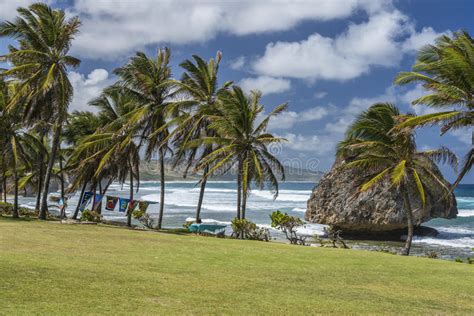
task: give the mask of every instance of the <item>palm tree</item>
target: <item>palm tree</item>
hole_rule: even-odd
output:
[[[72,97],[73,89],[68,77],[68,67],[76,67],[80,64],[80,60],[68,55],[72,40],[78,31],[80,24],[79,17],[74,17],[67,19],[63,10],[53,9],[43,3],[36,3],[26,8],[17,8],[19,15],[13,22],[7,21],[0,23],[0,36],[7,36],[19,40],[19,48],[10,47],[9,53],[1,58],[12,63],[12,68],[3,72],[2,76],[13,77],[21,82],[18,91],[13,97],[9,107],[15,106],[21,98],[27,104],[24,108],[24,117],[26,121],[31,121],[45,112],[49,112],[53,123],[53,132],[51,150],[42,188],[41,209],[39,215],[39,219],[46,219],[47,209],[47,199],[50,181],[60,141],[61,129],[67,114],[67,109]]]
[[[412,72],[400,72],[394,81],[398,84],[421,83],[428,93],[412,102],[412,105],[423,104],[436,109],[448,108],[450,110],[441,112],[413,117],[407,120],[401,127],[441,124],[441,135],[449,131],[472,126],[474,117],[474,39],[466,32],[455,32],[452,37],[444,35],[437,39],[435,45],[424,46],[418,53]],[[462,166],[453,188],[457,186],[465,175],[469,172],[474,162],[474,131],[472,137],[473,145],[466,155]]]
[[[338,156],[346,161],[342,168],[357,169],[369,179],[361,187],[359,191],[363,192],[371,188],[382,180],[390,179],[391,183],[402,196],[405,210],[407,216],[408,232],[403,254],[408,255],[410,251],[414,228],[413,217],[413,211],[409,196],[414,190],[424,208],[426,200],[425,187],[442,186],[446,192],[446,198],[451,198],[450,189],[443,184],[442,177],[430,168],[432,162],[447,162],[453,166],[457,167],[457,157],[446,148],[421,152],[417,151],[414,137],[413,128],[398,129],[396,125],[401,124],[414,117],[409,115],[400,114],[398,108],[390,104],[382,103],[373,105],[366,111],[362,112],[348,129],[346,135],[346,139],[339,144]]]
[[[169,106],[173,92],[173,85],[171,81],[171,69],[169,65],[170,52],[168,48],[158,49],[157,58],[150,58],[146,54],[139,52],[124,66],[117,69],[113,72],[120,78],[116,85],[124,89],[126,94],[133,99],[136,109],[130,114],[127,124],[124,125],[122,132],[131,135],[133,140],[139,133],[140,142],[139,147],[141,147],[142,143],[146,143],[145,152],[145,159],[149,161],[157,150],[159,154],[160,176],[160,208],[157,229],[161,229],[164,211],[165,185],[165,156],[170,149],[167,141],[169,138],[169,124],[166,120]]]
[[[278,195],[278,175],[284,180],[284,168],[277,158],[269,152],[268,146],[275,143],[280,143],[286,140],[266,132],[267,127],[270,119],[287,109],[287,103],[278,106],[258,124],[259,116],[265,108],[260,104],[261,92],[253,92],[247,96],[240,87],[235,86],[229,91],[223,92],[219,100],[218,115],[208,116],[211,121],[210,128],[216,131],[216,136],[210,137],[204,137],[198,140],[188,142],[188,146],[207,146],[213,144],[219,145],[216,149],[201,159],[196,169],[203,169],[207,166],[211,166],[205,177],[209,176],[216,172],[237,167],[237,182],[238,186],[237,207],[237,218],[245,220],[246,212],[246,204],[251,182],[262,188],[266,185],[272,190],[275,199]]]
[[[21,107],[15,107],[13,110],[7,111],[8,104],[19,88],[18,84],[12,82],[8,83],[0,80],[0,134],[2,137],[0,140],[0,147],[2,147],[2,162],[5,167],[9,167],[13,176],[14,198],[13,218],[19,218],[18,207],[19,171],[24,168],[21,164],[28,165],[31,160],[27,153],[39,151],[42,145],[40,141],[32,135],[26,132],[22,125],[21,117],[20,113]],[[6,182],[6,173],[4,170],[3,175],[4,184]],[[6,184],[4,188],[6,193]]]
[[[187,110],[181,114],[179,127],[175,129],[174,136],[174,143],[177,144],[178,150],[175,156],[175,165],[184,161],[185,167],[185,171],[184,176],[186,176],[192,165],[198,163],[204,157],[216,149],[216,144],[210,144],[199,147],[187,147],[187,142],[192,141],[206,137],[214,137],[216,132],[209,128],[211,122],[207,117],[216,114],[216,109],[218,98],[232,83],[231,81],[224,83],[223,87],[218,87],[218,82],[217,77],[219,66],[222,56],[221,52],[217,52],[215,59],[211,59],[207,62],[197,55],[193,55],[194,62],[191,60],[186,60],[179,65],[186,70],[180,81],[173,81],[177,88],[176,94],[185,96],[185,101],[178,101],[172,106]],[[203,176],[200,182],[200,191],[195,218],[197,223],[201,222],[200,216],[207,179],[208,178]],[[204,166],[204,176],[209,170],[209,166]]]

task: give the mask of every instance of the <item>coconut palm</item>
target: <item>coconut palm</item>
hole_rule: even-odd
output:
[[[12,63],[12,67],[2,73],[2,76],[13,77],[20,81],[20,85],[9,106],[10,108],[18,104],[19,99],[24,99],[24,118],[28,123],[48,112],[53,125],[53,132],[50,156],[45,174],[41,202],[40,219],[45,219],[47,211],[47,201],[50,179],[56,159],[62,127],[67,114],[67,109],[72,97],[73,91],[67,72],[69,67],[76,67],[80,64],[80,60],[68,55],[72,40],[78,31],[80,24],[78,17],[67,18],[63,10],[53,9],[43,3],[36,3],[26,8],[17,8],[19,16],[14,20],[0,23],[0,36],[7,36],[18,40],[19,48],[10,47],[9,53],[1,58]]]
[[[139,149],[134,140],[136,137],[127,133],[121,133],[123,125],[127,123],[130,115],[135,109],[135,104],[130,96],[125,93],[123,89],[116,87],[111,87],[103,91],[101,96],[91,101],[89,104],[100,109],[98,116],[92,120],[97,122],[101,127],[96,129],[94,133],[83,137],[79,142],[77,147],[71,157],[70,164],[77,172],[78,176],[72,185],[92,181],[93,187],[99,186],[100,194],[104,195],[108,187],[114,179],[118,179],[119,183],[123,183],[129,174],[130,176],[130,199],[133,200],[134,179],[139,180]],[[76,120],[77,124],[81,125],[91,120],[90,114],[81,114],[86,120]],[[101,188],[102,179],[108,179],[104,189]],[[131,226],[131,212],[128,213],[128,225]],[[94,206],[100,211],[100,203]]]
[[[173,86],[171,80],[171,69],[169,65],[170,51],[168,48],[158,49],[157,58],[150,58],[146,54],[139,52],[124,66],[117,69],[114,72],[119,79],[116,85],[122,88],[129,97],[133,99],[136,110],[132,112],[128,118],[127,123],[123,126],[122,133],[126,133],[133,139],[139,135],[140,145],[145,145],[145,159],[149,161],[157,150],[159,155],[160,177],[160,207],[157,228],[161,230],[164,210],[165,192],[165,156],[170,149],[167,141],[169,138],[169,124],[166,120],[169,106],[173,92]]]
[[[452,36],[444,35],[437,39],[435,45],[427,45],[418,52],[417,59],[412,71],[399,73],[395,80],[396,84],[421,83],[428,93],[412,102],[413,105],[423,104],[435,109],[449,108],[449,110],[410,118],[400,127],[411,126],[419,126],[441,124],[441,135],[449,131],[472,126],[474,115],[474,39],[466,32],[455,32]],[[462,179],[471,168],[474,161],[474,131],[472,137],[473,146],[466,155],[461,169],[453,187],[457,186]]]
[[[177,101],[172,105],[186,111],[181,114],[179,127],[175,129],[174,136],[174,143],[177,144],[178,150],[175,155],[176,163],[184,163],[185,167],[184,177],[186,176],[190,168],[197,163],[204,157],[216,149],[216,144],[208,144],[201,147],[187,147],[187,142],[192,141],[206,137],[211,137],[215,136],[215,132],[210,127],[210,121],[208,117],[216,114],[216,108],[218,96],[228,89],[232,82],[225,82],[222,87],[218,87],[218,82],[217,75],[222,55],[219,51],[214,59],[211,58],[208,63],[197,55],[193,55],[194,61],[190,60],[186,60],[179,65],[186,70],[180,81],[173,81],[177,89],[176,94],[185,96],[184,101]],[[200,192],[197,206],[195,219],[197,223],[201,222],[200,214],[207,180],[207,178],[203,176],[200,182]],[[209,171],[209,166],[205,166],[203,171],[205,176]]]
[[[0,140],[0,146],[2,149],[2,164],[11,170],[11,174],[13,178],[14,198],[13,218],[19,217],[18,208],[18,196],[20,173],[24,171],[32,160],[27,153],[40,151],[42,147],[41,142],[32,135],[27,132],[23,127],[20,113],[21,107],[16,107],[8,112],[7,108],[12,98],[20,87],[16,83],[0,81],[0,134],[2,137]],[[4,184],[6,182],[6,173],[4,170],[3,175]],[[4,190],[6,193],[6,185],[4,185]]]
[[[400,114],[398,108],[391,104],[382,103],[374,105],[359,115],[351,126],[347,129],[346,139],[339,144],[338,156],[346,161],[342,168],[356,168],[369,179],[361,187],[359,191],[363,192],[371,188],[382,180],[390,179],[392,185],[402,195],[405,211],[407,216],[408,232],[403,254],[408,255],[410,251],[414,227],[412,206],[410,200],[410,194],[415,194],[424,208],[426,200],[425,188],[429,187],[440,186],[445,189],[446,194],[444,198],[451,199],[450,189],[442,182],[442,176],[430,168],[432,162],[447,162],[455,168],[457,167],[457,157],[446,148],[421,152],[417,151],[414,137],[413,128],[396,129],[398,124],[402,124],[413,117],[412,115]],[[411,189],[416,187],[416,192],[411,193]]]
[[[209,127],[217,132],[215,137],[204,137],[199,140],[189,142],[187,146],[205,146],[213,144],[219,145],[216,149],[204,157],[198,165],[196,169],[203,169],[210,165],[209,171],[205,176],[206,178],[216,172],[237,168],[237,184],[238,188],[237,205],[237,218],[244,219],[246,215],[246,202],[252,181],[261,189],[266,185],[272,190],[275,199],[278,195],[278,176],[284,181],[284,167],[275,156],[270,153],[267,146],[285,141],[285,140],[266,132],[270,119],[287,109],[287,103],[278,106],[258,124],[259,115],[263,112],[264,108],[260,103],[261,93],[256,91],[247,96],[239,86],[234,86],[231,90],[223,92],[219,99],[219,114],[209,117],[212,122]]]

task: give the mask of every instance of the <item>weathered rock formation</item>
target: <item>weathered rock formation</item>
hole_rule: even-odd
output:
[[[342,230],[344,234],[373,235],[384,233],[396,232],[407,227],[407,219],[403,204],[403,199],[391,185],[388,179],[380,182],[366,192],[360,192],[360,187],[368,178],[356,171],[333,167],[331,171],[325,175],[314,189],[310,198],[307,203],[306,220],[313,223],[328,224]],[[427,198],[425,208],[423,208],[414,183],[409,188],[410,200],[414,215],[415,226],[417,226],[433,218],[455,218],[457,214],[457,208],[454,194],[445,199],[446,191],[439,185],[425,186]],[[433,162],[431,171],[441,176],[440,171]],[[444,181],[445,185],[449,187],[448,183]]]

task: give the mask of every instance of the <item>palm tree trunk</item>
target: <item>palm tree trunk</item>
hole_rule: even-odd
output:
[[[60,211],[60,217],[61,219],[65,218],[66,203],[65,194],[64,178],[63,167],[62,157],[60,155],[59,159],[60,175],[60,180],[61,198],[63,202],[63,205]]]
[[[41,200],[41,196],[43,172],[43,162],[41,162],[39,167],[38,176],[38,183],[36,201],[35,210],[38,210],[39,212]]]
[[[131,206],[133,205],[134,191],[133,193],[134,188],[133,181],[133,170],[131,166],[130,167],[130,197],[129,195],[130,200],[128,208],[127,217],[127,226],[130,227],[131,227],[131,223],[132,213]]]
[[[81,192],[79,198],[79,200],[74,213],[72,217],[72,219],[77,219],[78,213],[81,206],[82,201],[85,193],[86,185],[87,187],[87,182],[85,181],[82,187]]]
[[[240,219],[241,219],[241,204],[242,186],[242,177],[241,170],[242,168],[240,160],[238,164],[237,184],[237,218]]]
[[[244,188],[242,194],[242,203],[241,218],[244,219],[246,218],[246,210],[247,196],[248,192],[247,188]]]
[[[12,215],[13,218],[19,218],[18,205],[18,177],[16,160],[14,157],[13,162],[13,166],[14,186],[14,203]]]
[[[203,201],[204,193],[207,181],[207,177],[203,177],[202,181],[201,182],[199,198],[196,210],[196,215],[195,217],[196,223],[201,223],[201,219],[200,215]],[[208,171],[209,173],[209,168],[207,165],[204,169],[204,175],[207,175]]]
[[[159,149],[160,169],[160,205],[159,216],[158,220],[157,229],[162,229],[162,223],[164,210],[165,192],[165,174],[164,157],[164,153],[162,148]]]
[[[414,233],[413,214],[412,209],[410,203],[408,194],[406,190],[403,190],[403,193],[404,207],[407,214],[407,220],[408,228],[407,237],[404,248],[403,255],[409,256],[410,251],[413,237]]]
[[[3,194],[4,203],[7,203],[7,180],[5,171],[4,170],[2,178]]]
[[[62,123],[61,114],[57,121],[54,129],[54,133],[53,138],[51,151],[45,176],[42,191],[41,203],[41,207],[38,218],[44,220],[46,219],[48,210],[47,201],[49,190],[50,181],[59,145],[61,132]]]

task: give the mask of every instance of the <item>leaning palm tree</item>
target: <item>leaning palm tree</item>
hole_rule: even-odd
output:
[[[24,109],[24,118],[29,123],[46,112],[50,114],[50,118],[53,124],[53,132],[51,150],[42,188],[41,208],[39,215],[39,219],[45,219],[47,212],[47,199],[50,181],[60,141],[61,129],[67,114],[67,109],[72,97],[73,89],[68,77],[68,67],[76,67],[80,64],[80,60],[68,55],[72,40],[78,31],[80,24],[78,16],[67,19],[64,10],[53,9],[43,3],[36,3],[26,8],[17,8],[19,16],[15,20],[0,23],[0,36],[7,36],[18,40],[19,44],[18,48],[11,46],[8,54],[2,56],[2,60],[11,62],[12,66],[9,70],[2,72],[2,76],[12,77],[20,81],[19,89],[13,98],[9,108],[16,106],[21,98],[26,105]]]
[[[216,144],[206,144],[201,147],[187,147],[187,143],[205,137],[214,137],[216,132],[209,127],[211,122],[208,117],[216,114],[216,110],[218,98],[232,83],[231,81],[225,82],[223,86],[219,87],[217,78],[219,66],[222,56],[221,52],[217,52],[215,59],[211,59],[207,62],[197,55],[193,55],[194,62],[191,60],[186,60],[179,65],[186,70],[180,81],[173,81],[177,88],[176,95],[184,95],[184,101],[178,101],[173,103],[174,111],[179,108],[181,115],[178,128],[176,128],[173,134],[175,143],[178,150],[175,155],[175,165],[182,162],[185,166],[184,176],[186,176],[190,168],[211,152],[217,149]],[[200,182],[200,192],[197,206],[195,219],[197,223],[201,222],[200,216],[207,179],[204,175]],[[209,171],[209,166],[205,166],[203,172],[205,176]]]
[[[341,168],[356,169],[369,179],[361,187],[359,191],[363,192],[373,187],[383,180],[389,179],[394,188],[399,192],[402,197],[407,218],[408,232],[404,250],[405,255],[409,254],[414,233],[413,211],[409,196],[415,194],[424,208],[426,200],[425,188],[430,188],[436,186],[444,188],[446,194],[444,198],[451,199],[450,189],[443,182],[441,176],[431,169],[432,162],[447,162],[455,168],[457,167],[457,157],[451,152],[445,148],[420,152],[416,150],[416,144],[414,138],[413,128],[397,128],[398,124],[403,124],[414,117],[410,115],[400,114],[398,108],[390,104],[382,103],[374,105],[359,115],[352,125],[348,128],[346,139],[339,144],[338,156],[345,161]],[[412,193],[412,188],[416,188],[414,193]]]
[[[472,126],[474,117],[474,39],[466,32],[456,32],[451,36],[443,35],[437,39],[435,45],[424,46],[418,53],[412,72],[400,72],[394,81],[398,84],[421,83],[428,93],[412,102],[413,105],[423,104],[436,109],[448,108],[449,110],[410,118],[400,127],[411,126],[419,126],[441,124],[441,135],[449,131]],[[472,137],[473,146],[466,155],[462,166],[453,188],[459,184],[462,179],[470,170],[474,162],[474,131]]]
[[[198,140],[188,142],[188,146],[205,146],[217,143],[218,148],[202,158],[196,169],[202,169],[211,166],[205,177],[209,176],[216,172],[237,168],[237,184],[238,188],[237,205],[237,218],[245,220],[246,212],[246,203],[251,183],[254,182],[260,189],[266,185],[272,190],[275,199],[278,195],[278,175],[282,181],[285,177],[284,167],[276,157],[269,152],[268,146],[277,143],[285,142],[285,139],[274,136],[266,131],[270,119],[282,112],[288,107],[286,103],[278,106],[258,124],[259,116],[265,108],[260,104],[261,92],[253,92],[249,95],[245,94],[240,87],[234,86],[232,90],[224,92],[219,100],[218,114],[208,117],[212,122],[209,127],[217,132],[215,137],[204,137]]]
[[[13,82],[7,83],[0,79],[0,136],[1,134],[0,145],[2,149],[2,164],[11,171],[13,177],[14,199],[13,218],[19,218],[18,207],[18,195],[20,175],[20,169],[29,168],[24,166],[31,166],[30,162],[33,160],[28,154],[32,152],[37,152],[42,149],[42,145],[39,140],[25,130],[22,124],[20,111],[22,107],[16,107],[8,112],[7,108],[11,98],[16,93],[19,88],[18,84]],[[4,171],[3,179],[6,183],[6,174]],[[3,189],[6,193],[6,184]]]
[[[150,58],[146,54],[139,52],[124,66],[117,69],[113,72],[120,78],[115,85],[125,90],[124,91],[132,100],[137,109],[129,114],[127,122],[123,127],[121,133],[128,134],[131,139],[135,139],[137,135],[140,140],[139,147],[144,143],[145,147],[145,159],[149,161],[157,150],[159,154],[160,176],[160,207],[157,228],[161,230],[164,210],[165,194],[165,156],[170,150],[167,140],[169,139],[169,125],[166,120],[169,106],[173,92],[173,85],[171,81],[171,68],[169,65],[170,51],[168,48],[158,49],[157,58]]]

